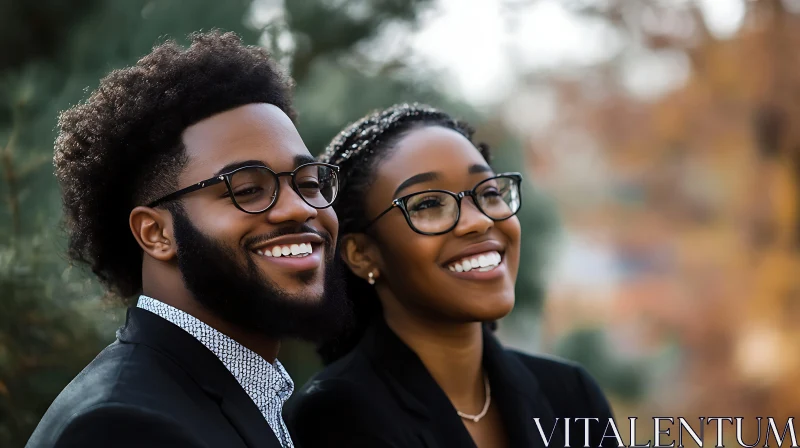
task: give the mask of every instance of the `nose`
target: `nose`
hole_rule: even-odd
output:
[[[456,236],[462,236],[474,233],[480,235],[484,234],[490,230],[494,225],[494,221],[492,220],[482,212],[476,206],[472,197],[463,197],[461,205],[461,209],[459,221],[453,231]]]
[[[275,204],[266,212],[268,221],[274,224],[282,223],[291,221],[299,223],[304,223],[316,217],[318,211],[306,203],[300,195],[296,192],[292,186],[290,177],[282,179]]]

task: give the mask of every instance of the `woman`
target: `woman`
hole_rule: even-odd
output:
[[[340,197],[335,209],[340,221],[340,251],[347,268],[347,292],[354,305],[356,322],[349,332],[319,349],[328,367],[297,392],[285,413],[298,448],[331,447],[474,447],[487,448],[545,446],[542,436],[553,446],[565,446],[563,419],[597,417],[590,425],[589,444],[597,447],[612,411],[594,381],[579,366],[504,349],[493,335],[490,324],[508,314],[514,305],[514,286],[519,263],[521,225],[515,215],[520,206],[520,174],[497,174],[489,167],[489,148],[472,143],[472,129],[442,112],[425,106],[398,105],[366,117],[344,130],[331,144],[321,159],[341,167]],[[573,446],[584,446],[584,421],[570,422]]]

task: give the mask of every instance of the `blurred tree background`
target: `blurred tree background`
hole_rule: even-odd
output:
[[[517,98],[546,86],[556,110],[547,125],[529,133],[528,159],[537,182],[556,198],[565,232],[582,238],[583,249],[609,252],[611,269],[602,283],[583,282],[577,277],[549,290],[543,317],[551,344],[569,357],[590,362],[602,348],[596,346],[604,334],[618,357],[647,362],[637,370],[648,374],[629,383],[645,385],[645,395],[618,407],[634,415],[693,415],[794,416],[800,409],[800,389],[797,385],[800,299],[800,132],[796,124],[800,121],[800,3],[796,0],[591,1],[566,0],[558,4],[595,28],[604,30],[606,55],[582,66],[576,65],[531,77],[515,91]],[[628,372],[602,362],[597,374],[621,377]]]
[[[156,43],[170,37],[182,42],[190,32],[218,28],[237,32],[248,43],[268,46],[297,80],[296,105],[299,112],[299,130],[311,152],[317,154],[344,125],[371,110],[406,101],[422,101],[443,108],[476,124],[481,137],[495,147],[498,168],[519,170],[523,163],[520,141],[513,139],[500,121],[494,121],[416,77],[408,77],[402,58],[375,58],[370,44],[382,28],[399,22],[411,27],[429,2],[425,0],[326,1],[322,0],[282,1],[140,0],[15,1],[0,0],[0,197],[4,198],[0,207],[0,447],[22,446],[55,396],[114,336],[114,331],[122,322],[124,311],[97,286],[89,272],[65,260],[65,239],[60,227],[61,209],[58,187],[52,172],[52,151],[58,112],[82,100],[110,70],[132,64]],[[553,208],[542,196],[529,189],[521,215],[526,237],[517,300],[526,314],[539,312],[543,291],[540,269],[545,257],[544,235],[556,228]],[[311,347],[291,340],[285,344],[280,358],[299,385],[320,367]]]

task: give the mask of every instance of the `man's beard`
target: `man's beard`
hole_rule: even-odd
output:
[[[224,320],[240,328],[270,337],[295,337],[315,342],[337,335],[350,324],[351,310],[344,294],[343,277],[340,272],[341,264],[334,262],[336,255],[329,236],[325,237],[324,282],[323,297],[308,297],[290,294],[265,276],[251,256],[245,256],[247,264],[243,266],[235,250],[204,234],[193,225],[183,211],[173,212],[178,264],[186,287],[200,304]],[[279,231],[281,235],[309,231],[316,233],[307,226],[300,225],[294,228]],[[301,273],[296,278],[304,283],[311,281],[311,276]]]

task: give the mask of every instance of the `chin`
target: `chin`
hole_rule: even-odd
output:
[[[277,282],[279,281],[288,288],[296,288],[311,287],[322,288],[324,283],[324,272],[322,267],[313,270],[296,272],[281,273],[280,278],[276,278],[273,280]]]
[[[480,320],[483,321],[494,321],[499,320],[505,317],[510,314],[513,309],[514,305],[513,299],[510,303],[506,303],[491,310],[487,310],[484,314]]]
[[[467,320],[472,322],[477,321],[483,322],[499,320],[508,315],[513,309],[515,301],[513,294],[509,295],[500,295],[493,297],[485,297],[478,298],[479,302],[473,302],[469,309],[462,309],[461,313],[466,315]]]
[[[322,285],[310,284],[300,284],[286,289],[286,292],[292,297],[299,301],[310,303],[317,303],[322,301],[324,296],[324,288]]]

